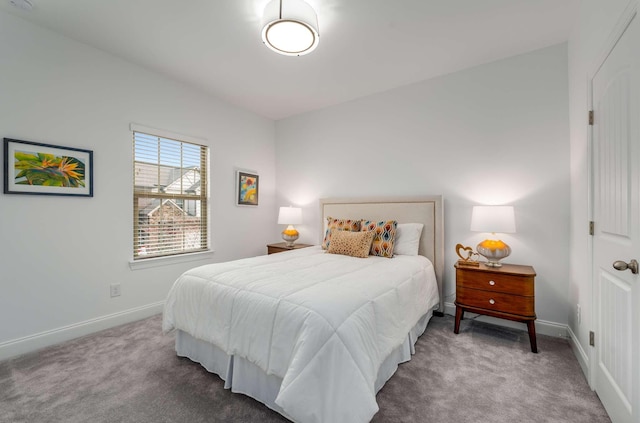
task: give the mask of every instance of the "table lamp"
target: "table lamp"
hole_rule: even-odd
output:
[[[300,235],[293,225],[302,223],[302,212],[301,208],[293,207],[279,207],[278,224],[288,225],[286,229],[282,233],[282,237],[285,242],[287,247],[293,247],[295,242]]]
[[[477,245],[477,253],[483,256],[487,259],[486,265],[490,267],[502,267],[500,260],[510,255],[511,249],[508,245],[501,240],[497,239],[496,233],[515,233],[515,219],[513,206],[474,206],[472,212],[471,226],[470,231],[492,233],[491,238],[483,241]]]

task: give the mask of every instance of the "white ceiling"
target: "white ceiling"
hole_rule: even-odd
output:
[[[201,89],[233,104],[272,119],[279,119],[333,105],[364,96],[567,41],[579,0],[307,0],[317,11],[320,30],[320,44],[312,54],[299,57],[280,56],[263,46],[260,36],[262,11],[268,0],[32,0],[34,10],[27,12],[10,5],[9,0],[0,0],[0,9]]]

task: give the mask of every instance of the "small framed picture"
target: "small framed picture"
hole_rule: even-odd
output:
[[[242,206],[258,206],[259,194],[259,175],[254,172],[238,170],[236,173],[236,204]]]
[[[93,152],[89,150],[4,138],[4,194],[26,194],[49,195],[78,196],[93,197]]]

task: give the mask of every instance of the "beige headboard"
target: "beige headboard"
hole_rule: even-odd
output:
[[[323,235],[326,225],[326,218],[330,216],[336,218],[380,220],[395,220],[399,223],[422,223],[424,226],[420,241],[419,254],[428,258],[434,265],[440,296],[440,302],[439,311],[444,312],[443,277],[444,260],[443,201],[441,195],[431,195],[429,196],[346,198],[328,198],[320,199],[321,231]]]

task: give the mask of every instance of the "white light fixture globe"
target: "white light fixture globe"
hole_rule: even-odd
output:
[[[318,46],[319,38],[317,16],[313,8],[303,0],[271,0],[264,9],[262,37],[264,44],[272,50],[280,54],[291,56],[298,56],[308,54]]]

